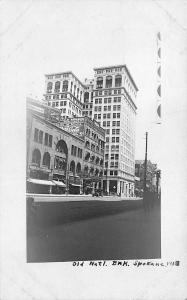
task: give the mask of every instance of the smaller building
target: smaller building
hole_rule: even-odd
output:
[[[144,176],[145,164],[144,160],[136,160],[135,163],[135,189],[136,193],[141,193],[143,192],[144,184]],[[146,182],[146,187],[151,191],[156,192],[156,180],[157,168],[157,164],[151,163],[151,161],[149,159],[147,162]]]
[[[58,109],[45,105],[42,101],[38,101],[28,98],[27,101],[27,191],[35,193],[67,193],[76,194],[92,192],[95,188],[102,188],[105,131],[100,127],[98,123],[87,117],[73,118],[63,119]]]

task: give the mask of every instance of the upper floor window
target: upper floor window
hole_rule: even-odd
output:
[[[108,88],[112,87],[112,76],[107,76],[106,79],[106,88]]]
[[[65,91],[69,90],[68,89],[68,81],[66,80],[64,81],[63,82],[63,86],[62,90]]]
[[[58,82],[55,82],[55,92],[60,92],[60,81],[56,81]]]
[[[53,86],[52,82],[48,82],[47,87],[47,93],[51,93],[52,91],[52,86]]]
[[[87,102],[89,99],[89,92],[85,92],[84,95],[84,102]]]
[[[121,75],[116,75],[115,78],[115,87],[120,87],[122,83],[122,79]]]
[[[96,88],[103,88],[103,77],[98,77],[97,79],[97,83]]]

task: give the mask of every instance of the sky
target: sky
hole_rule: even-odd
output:
[[[145,132],[148,131],[148,159],[159,164],[161,157],[159,147],[162,140],[162,125],[156,124],[156,117],[157,61],[157,53],[156,34],[160,30],[162,41],[162,73],[167,79],[162,78],[162,92],[167,94],[168,100],[172,96],[170,83],[168,79],[168,72],[172,73],[175,69],[175,65],[171,69],[171,61],[178,66],[179,58],[183,59],[186,49],[185,39],[186,30],[185,15],[186,2],[182,1],[93,1],[80,0],[80,1],[13,1],[1,2],[1,20],[2,59],[7,71],[3,73],[5,94],[9,86],[19,94],[17,104],[25,103],[26,96],[32,96],[39,99],[43,98],[44,88],[44,73],[71,71],[82,81],[86,78],[92,78],[94,74],[93,69],[95,67],[119,64],[126,64],[139,89],[136,103],[137,107],[136,130],[136,159],[144,159],[145,147]],[[173,114],[175,109],[170,102],[167,114]],[[183,98],[180,105],[181,108],[186,105]],[[178,77],[176,77],[174,83],[175,84]]]

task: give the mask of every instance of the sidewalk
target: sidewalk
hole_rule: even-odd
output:
[[[134,200],[142,200],[142,198],[133,197],[113,196],[104,196],[94,197],[91,195],[70,195],[62,194],[58,195],[44,194],[34,194],[26,193],[27,199],[32,198],[34,199],[34,202],[58,202],[85,201],[115,201]]]

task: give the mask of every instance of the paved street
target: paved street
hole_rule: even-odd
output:
[[[27,250],[28,262],[63,261],[86,260],[141,259],[160,258],[160,252],[160,210],[157,205],[150,213],[145,213],[142,207],[142,200],[137,201],[115,201],[106,203],[101,201],[92,201],[60,203],[41,203],[32,208],[28,205],[27,210]]]

